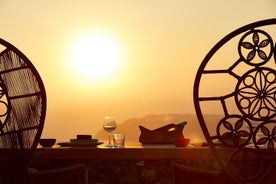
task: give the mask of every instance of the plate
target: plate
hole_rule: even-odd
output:
[[[86,143],[78,142],[62,142],[57,144],[64,147],[95,147],[104,143],[105,142],[84,142]]]
[[[70,139],[70,142],[73,143],[78,143],[76,144],[83,143],[97,143],[98,141],[98,139]]]

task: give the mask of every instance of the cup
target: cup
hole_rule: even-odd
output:
[[[124,146],[125,140],[125,134],[113,134],[114,147],[121,148],[125,147]]]

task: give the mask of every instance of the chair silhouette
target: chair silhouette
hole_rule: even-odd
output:
[[[87,166],[84,164],[75,164],[75,165],[59,168],[52,169],[48,170],[44,170],[36,171],[32,172],[30,179],[30,184],[87,184],[88,182],[88,175]]]
[[[29,183],[29,179],[30,175],[28,171],[28,165],[37,146],[44,126],[46,111],[46,92],[41,78],[34,66],[25,55],[10,43],[0,38],[0,183],[7,184]]]
[[[221,40],[211,49],[202,62],[197,72],[194,84],[194,103],[197,117],[207,142],[220,168],[213,176],[221,180],[216,182],[224,183],[230,180],[230,183],[269,183],[272,175],[275,157],[276,129],[276,49],[275,41],[276,37],[276,19],[268,19],[246,25],[230,33]],[[228,159],[224,159],[220,156],[218,146],[216,146],[218,142],[222,144],[222,146],[232,148],[233,152],[229,155]],[[215,112],[221,116],[219,122],[206,122],[207,116]],[[204,171],[196,172],[195,170],[194,174],[200,177],[200,172],[205,173],[208,177],[212,176]]]
[[[40,77],[35,68],[25,55],[12,45],[4,40],[0,39],[1,48],[0,55],[0,92],[1,90],[0,101],[1,106],[0,111],[0,142],[1,154],[0,158],[1,164],[1,178],[8,183],[18,183],[19,180],[22,184],[26,180],[27,174],[25,169],[33,153],[36,148],[41,135],[44,123],[46,110],[46,95],[44,86]]]

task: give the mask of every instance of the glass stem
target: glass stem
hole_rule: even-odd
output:
[[[108,135],[109,139],[109,146],[111,146],[111,132],[109,132],[109,137]]]

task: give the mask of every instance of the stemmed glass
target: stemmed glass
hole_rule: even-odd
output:
[[[111,136],[112,134],[110,133],[116,129],[116,122],[114,117],[112,116],[106,116],[104,117],[103,126],[104,130],[108,132],[108,137],[109,143],[105,146],[110,148],[112,147],[111,140]]]

